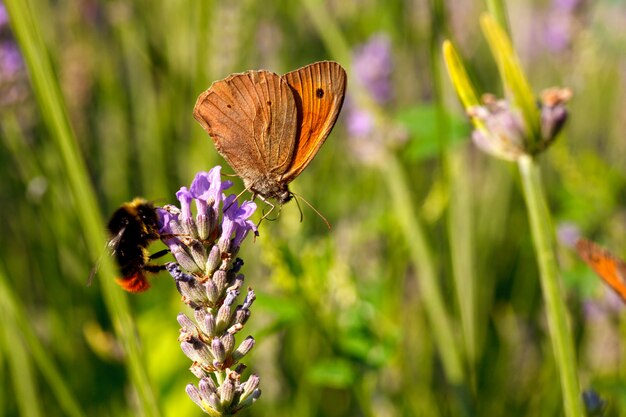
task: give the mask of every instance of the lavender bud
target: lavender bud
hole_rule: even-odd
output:
[[[227,356],[228,355],[233,351],[233,350],[235,346],[235,339],[233,335],[229,333],[225,333],[220,339],[224,347]]]
[[[243,326],[247,321],[250,316],[250,311],[247,309],[237,309],[235,315],[235,317],[234,322]]]
[[[552,87],[541,92],[541,120],[542,142],[542,149],[545,149],[556,137],[566,122],[568,114],[567,109],[565,106],[566,102],[570,100],[572,96],[572,90],[565,88],[560,88]]]
[[[236,323],[227,329],[227,333],[234,335],[240,331],[242,330],[243,326],[241,323]]]
[[[195,262],[190,254],[181,246],[176,246],[170,249],[173,255],[181,267],[185,270],[192,273],[196,273],[201,271],[201,269]]]
[[[220,395],[220,402],[224,408],[228,408],[231,404],[233,400],[235,392],[235,384],[231,378],[227,378],[219,388],[218,391]]]
[[[231,306],[232,306],[237,296],[239,295],[239,291],[235,289],[228,289],[226,296],[223,302],[225,306],[226,305],[230,307]]]
[[[192,343],[188,341],[182,341],[180,345],[181,349],[186,356],[193,361],[198,361],[199,357],[197,352]]]
[[[206,331],[206,335],[210,337],[214,337],[216,333],[216,324],[214,315],[210,313],[206,315],[204,323],[205,325]]]
[[[220,292],[224,291],[227,287],[227,272],[223,270],[219,270],[214,273],[212,277],[212,281],[214,282],[217,287],[219,292]]]
[[[248,336],[237,348],[232,354],[233,360],[238,361],[242,358],[254,347],[255,341],[253,337],[252,336]]]
[[[200,285],[195,279],[190,282],[177,282],[177,287],[179,291],[191,306],[195,307],[199,305],[204,305],[208,302],[206,291],[204,290],[204,286]]]
[[[247,309],[249,309],[256,298],[256,296],[252,288],[248,288],[248,293],[247,291],[246,297],[242,306],[242,308]]]
[[[210,278],[204,285],[206,289],[206,294],[209,301],[211,305],[216,305],[220,299],[221,293],[214,281]]]
[[[178,264],[169,261],[166,265],[166,269],[174,279],[176,281],[188,282],[195,281],[195,278],[191,275],[182,272]]]
[[[207,398],[213,393],[217,393],[217,388],[214,382],[211,378],[203,377],[199,382],[198,387],[203,397]]]
[[[187,316],[183,313],[179,313],[177,316],[177,320],[179,324],[186,333],[195,334],[197,334],[197,328],[195,323]]]
[[[210,276],[214,273],[216,269],[220,266],[221,262],[221,255],[218,245],[212,246],[207,259],[205,267],[205,273]]]
[[[186,391],[191,400],[197,405],[204,410],[205,406],[199,392],[199,390],[192,384],[188,384],[186,387]]]
[[[226,328],[230,325],[231,317],[231,310],[230,306],[224,303],[218,310],[216,317],[216,326],[219,332]]]
[[[218,396],[217,393],[211,393],[209,397],[207,402],[208,402],[210,407],[214,410],[219,411],[221,416],[221,411],[223,411],[223,408]]]
[[[196,362],[194,362],[190,368],[189,368],[193,375],[200,379],[206,377],[207,375],[206,371],[203,369],[202,365]]]
[[[206,250],[200,241],[194,240],[192,244],[189,246],[189,250],[190,254],[194,261],[194,262],[198,267],[198,272],[201,270],[200,266],[204,266],[206,264],[207,256]]]
[[[198,237],[201,240],[206,240],[209,236],[212,225],[211,224],[208,217],[204,213],[199,213],[196,217],[196,221]]]
[[[214,337],[211,344],[211,350],[216,361],[220,363],[224,362],[226,358],[226,354],[224,346],[221,341],[219,337]]]
[[[259,385],[260,379],[256,374],[252,374],[248,379],[243,385],[243,391],[239,401],[241,401],[245,400],[248,397],[257,389]]]

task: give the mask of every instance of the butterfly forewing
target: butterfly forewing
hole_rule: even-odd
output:
[[[283,179],[288,182],[294,179],[309,164],[325,141],[333,127],[336,121],[344,100],[346,85],[346,72],[338,63],[329,61],[321,61],[288,73],[283,76],[293,91],[298,112],[298,125],[296,150],[288,172]]]
[[[626,302],[626,263],[604,248],[584,238],[580,238],[576,243],[576,247],[577,251],[581,257],[594,271],[601,278]]]
[[[293,94],[287,84],[280,76],[268,71],[250,71],[240,74],[235,74],[216,82],[205,92],[199,96],[194,109],[194,116],[211,136],[218,151],[244,181],[247,186],[253,186],[256,178],[263,177],[268,173],[284,174],[289,167],[294,150],[296,127],[292,122],[296,117],[296,109]]]

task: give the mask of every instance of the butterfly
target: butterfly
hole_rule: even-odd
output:
[[[578,253],[583,260],[594,270],[596,274],[616,292],[626,304],[626,262],[616,256],[608,250],[600,246],[595,243],[584,238],[579,238],[576,242],[575,246]]]
[[[218,151],[243,181],[246,188],[256,196],[274,199],[282,205],[293,197],[288,185],[309,165],[330,133],[336,121],[344,101],[347,79],[346,72],[337,62],[321,61],[306,66],[281,76],[267,70],[254,70],[231,75],[214,83],[198,97],[193,113],[194,117],[211,136]]]

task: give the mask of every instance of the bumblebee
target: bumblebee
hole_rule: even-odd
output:
[[[131,292],[142,292],[148,290],[150,286],[145,272],[155,273],[165,269],[164,265],[153,264],[149,262],[168,253],[167,249],[151,255],[148,250],[149,245],[160,238],[157,211],[153,204],[141,198],[136,198],[132,201],[124,204],[114,212],[107,225],[111,238],[108,245],[112,252],[120,271],[121,276],[115,281],[125,290]]]

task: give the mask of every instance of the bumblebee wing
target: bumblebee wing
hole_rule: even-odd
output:
[[[124,233],[126,229],[126,226],[123,226],[114,237],[109,240],[107,244],[107,248],[112,256],[116,251],[123,237]]]
[[[105,246],[104,251],[108,252],[111,255],[115,255],[116,250],[120,242],[125,231],[126,227],[123,227],[114,237],[108,240]],[[87,282],[87,287],[91,286],[101,264],[103,255],[100,255],[98,259],[95,263],[90,272]]]

